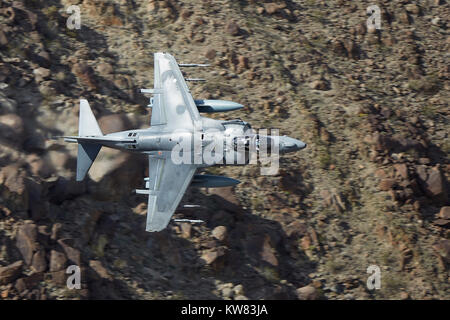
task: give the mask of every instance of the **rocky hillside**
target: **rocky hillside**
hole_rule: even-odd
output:
[[[0,298],[7,299],[449,299],[450,226],[449,187],[449,44],[448,22],[450,5],[447,0],[397,1],[377,0],[381,11],[381,30],[366,27],[366,9],[373,1],[313,0],[245,1],[229,0],[177,1],[119,0],[2,0],[0,10]],[[175,216],[206,220],[204,224],[173,223],[161,233],[145,233],[146,198],[132,194],[135,187],[141,187],[148,168],[146,158],[103,149],[86,182],[75,183],[76,147],[51,138],[78,133],[78,99],[88,98],[104,133],[149,125],[148,101],[137,89],[153,87],[153,51],[171,52],[179,62],[211,63],[210,69],[187,70],[188,76],[206,78],[208,82],[190,84],[194,97],[233,100],[246,106],[233,114],[214,114],[216,118],[243,118],[257,128],[275,128],[308,144],[307,149],[282,157],[278,176],[260,176],[260,166],[211,168],[207,171],[239,179],[243,182],[234,189],[188,190],[182,203],[200,204],[202,208],[178,210]],[[66,268],[75,264],[81,266],[81,290],[68,290]],[[369,290],[366,285],[370,264],[381,268],[381,290]],[[81,30],[66,27],[69,5],[78,5],[81,13]]]

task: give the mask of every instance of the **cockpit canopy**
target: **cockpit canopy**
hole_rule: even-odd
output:
[[[233,119],[235,120],[230,120],[222,121],[222,125],[226,126],[229,125],[235,125],[242,126],[244,132],[251,129],[251,125],[247,122],[244,121],[240,119]]]

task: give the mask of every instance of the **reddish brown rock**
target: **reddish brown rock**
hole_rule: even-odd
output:
[[[81,62],[73,65],[72,70],[73,73],[80,79],[82,84],[86,85],[89,89],[96,90],[97,88],[97,84],[95,78],[94,73],[91,67],[86,64],[86,63]]]
[[[97,72],[102,76],[107,76],[113,73],[114,71],[113,67],[111,64],[104,62],[100,63],[96,66],[96,68]]]
[[[420,11],[420,7],[417,4],[411,3],[405,6],[406,11],[415,15],[419,15],[421,10]]]
[[[425,181],[427,181],[426,180],[428,176],[427,171],[427,167],[424,165],[418,165],[420,166],[416,166],[416,172],[420,180]]]
[[[59,285],[66,285],[68,276],[71,276],[67,274],[66,275],[66,270],[59,270],[61,271],[57,271],[49,273],[51,280],[54,284]]]
[[[184,20],[190,19],[188,18],[194,13],[191,10],[183,9],[180,14],[181,18]]]
[[[273,266],[278,266],[278,260],[275,255],[275,250],[272,245],[270,239],[270,237],[266,235],[262,246],[260,254],[261,254],[261,259],[266,262],[272,265]]]
[[[219,226],[215,228],[214,228],[212,232],[212,236],[218,240],[220,241],[224,241],[226,239],[227,233],[227,228],[224,226]]]
[[[0,169],[0,193],[2,197],[5,202],[6,200],[9,204],[9,208],[15,211],[14,214],[18,214],[18,211],[24,211],[28,210],[29,206],[29,195],[27,187],[27,183],[26,172],[22,167],[20,163],[14,163],[4,167]],[[3,186],[7,189],[1,194],[2,188]]]
[[[307,225],[297,220],[295,220],[287,226],[285,231],[287,236],[290,237],[299,237],[304,236],[307,232]]]
[[[438,167],[435,167],[431,169],[428,168],[424,165],[416,166],[416,171],[418,178],[419,183],[422,189],[428,197],[436,200],[445,202],[448,198],[445,178]]]
[[[327,90],[329,89],[329,85],[327,81],[323,80],[316,80],[312,82],[309,85],[310,88],[316,90]]]
[[[35,224],[30,223],[26,223],[20,227],[18,231],[16,241],[16,245],[23,257],[26,264],[30,265],[32,262],[33,255],[37,248],[37,228]]]
[[[335,53],[342,56],[346,56],[347,54],[346,48],[344,46],[341,40],[335,39],[331,42],[331,50]]]
[[[382,169],[377,169],[375,172],[375,176],[382,179],[385,178],[389,177],[388,176],[384,170]]]
[[[211,265],[217,262],[218,262],[219,258],[223,257],[225,254],[225,249],[221,247],[215,249],[213,249],[202,254],[201,258],[206,264],[207,265]]]
[[[430,172],[427,179],[425,183],[425,186],[427,194],[431,197],[441,197],[446,200],[448,195],[447,195],[445,191],[445,187],[443,178],[441,172],[437,169],[433,168]]]
[[[64,253],[59,252],[55,250],[52,250],[50,254],[50,272],[54,272],[62,270],[64,270],[66,266],[67,259]]]
[[[33,70],[33,73],[35,77],[36,82],[39,83],[50,77],[51,73],[50,70],[42,67],[40,67],[38,68]]]
[[[408,170],[406,165],[404,164],[395,164],[394,167],[398,175],[404,179],[408,179]]]
[[[95,272],[96,276],[101,277],[99,278],[110,280],[111,278],[107,270],[102,264],[100,261],[96,260],[90,260],[89,263],[89,265],[94,272]]]
[[[58,239],[60,230],[61,230],[62,226],[62,224],[60,223],[56,223],[52,225],[51,236],[51,240],[56,241]]]
[[[445,206],[443,207],[442,207],[440,211],[438,216],[443,219],[450,220],[450,206]]]
[[[300,300],[317,300],[319,296],[317,289],[313,286],[311,285],[310,285],[297,289],[297,295]]]
[[[216,56],[216,50],[215,50],[211,48],[210,50],[209,48],[205,54],[206,58],[210,59],[208,60],[213,60]]]
[[[243,211],[243,210],[238,199],[235,194],[234,189],[233,187],[228,187],[224,188],[211,188],[207,191],[211,194],[215,195],[216,200],[219,205],[224,209],[232,213],[238,213]]]
[[[9,141],[17,142],[22,140],[24,132],[24,125],[23,121],[21,117],[15,114],[0,115],[0,133],[2,138],[7,139],[12,139]]]
[[[23,266],[23,261],[21,260],[6,266],[2,267],[0,267],[0,285],[4,285],[9,283],[13,281],[21,274]]]
[[[387,191],[391,189],[392,189],[395,184],[395,180],[393,179],[385,178],[387,179],[382,179],[379,185],[379,189],[382,191]]]
[[[44,273],[33,273],[27,277],[21,278],[16,281],[15,286],[16,290],[20,293],[22,293],[26,290],[30,290],[35,288],[38,284],[40,282],[44,280]]]
[[[407,11],[406,10],[402,10],[398,15],[398,16],[400,20],[403,24],[409,24],[410,22],[410,18]]]
[[[192,224],[190,223],[182,223],[180,227],[181,227],[181,233],[183,238],[187,239],[191,237],[192,229]]]
[[[447,261],[450,261],[450,240],[447,239],[439,241],[437,244],[436,243],[433,247],[439,255]]]
[[[61,239],[57,241],[61,246],[70,262],[78,266],[80,266],[81,260],[81,255],[79,250],[74,248],[72,242],[73,244],[73,239]]]
[[[240,28],[238,24],[234,21],[230,21],[226,26],[225,31],[230,35],[234,36],[238,36],[240,33]]]
[[[433,222],[437,225],[442,227],[446,227],[450,225],[450,220],[444,219],[437,219]]]
[[[277,13],[282,9],[286,7],[286,4],[284,3],[277,3],[271,2],[269,3],[264,3],[264,8],[267,13],[271,15]]]
[[[344,41],[343,45],[346,51],[348,57],[351,58],[356,59],[358,56],[358,48],[354,41],[348,39]]]
[[[304,252],[305,251],[310,250],[311,246],[311,238],[308,233],[306,235],[302,237],[300,244],[300,245]]]
[[[238,56],[238,70],[243,71],[241,70],[247,69],[249,68],[248,63],[248,58],[244,56]]]
[[[46,254],[44,249],[39,249],[41,250],[36,251],[33,255],[31,266],[34,271],[37,272],[42,272],[46,271],[47,267]]]

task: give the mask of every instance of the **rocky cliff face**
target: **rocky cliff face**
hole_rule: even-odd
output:
[[[2,299],[108,298],[162,299],[298,299],[449,299],[449,144],[449,73],[448,0],[378,1],[381,11],[381,30],[366,27],[368,1],[196,1],[4,0],[0,5],[0,293]],[[176,216],[206,220],[205,224],[172,223],[168,229],[155,235],[144,232],[146,199],[132,194],[132,190],[142,185],[147,169],[147,159],[103,149],[86,182],[75,183],[76,147],[52,140],[53,136],[76,134],[78,121],[77,103],[81,97],[89,100],[104,132],[149,126],[147,99],[138,93],[138,88],[153,87],[153,52],[169,51],[181,62],[212,63],[210,70],[188,70],[188,75],[205,78],[209,81],[191,86],[194,97],[233,100],[247,106],[241,111],[214,117],[241,117],[257,128],[277,128],[308,143],[308,149],[282,158],[280,173],[275,176],[261,176],[257,166],[213,168],[209,171],[240,179],[244,182],[232,190],[189,190],[183,202],[203,205],[198,209],[177,211]],[[374,264],[381,268],[381,289],[373,291],[366,289],[367,267]],[[66,268],[74,264],[81,267],[81,290],[68,290]],[[68,6],[79,5],[81,16],[81,30],[66,28]]]

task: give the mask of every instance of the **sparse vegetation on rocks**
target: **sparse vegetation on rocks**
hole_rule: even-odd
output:
[[[378,1],[382,13],[381,30],[366,27],[367,13],[371,1],[305,1],[301,0],[259,1],[86,0],[73,2],[80,6],[82,21],[81,30],[68,30],[66,8],[73,3],[65,0],[3,0],[0,5],[0,299],[449,299],[450,226],[449,207],[449,94],[448,33],[449,1]],[[153,87],[153,52],[169,51],[181,62],[211,63],[211,69],[186,70],[187,76],[208,79],[205,83],[189,84],[194,98],[234,100],[246,106],[233,114],[213,114],[213,118],[241,118],[258,128],[274,128],[308,143],[307,150],[281,157],[279,175],[261,177],[259,167],[214,167],[206,171],[238,178],[243,182],[234,189],[188,190],[183,202],[200,204],[202,208],[177,210],[175,217],[205,220],[204,224],[187,225],[175,221],[162,233],[145,233],[146,198],[131,193],[143,184],[149,162],[143,157],[102,150],[87,182],[75,182],[76,147],[50,139],[54,136],[77,134],[79,98],[88,99],[104,130],[113,131],[150,125],[148,101],[137,89]],[[81,267],[81,290],[67,289],[65,267],[75,264]],[[367,267],[375,264],[381,269],[381,290],[370,291],[366,286]]]

